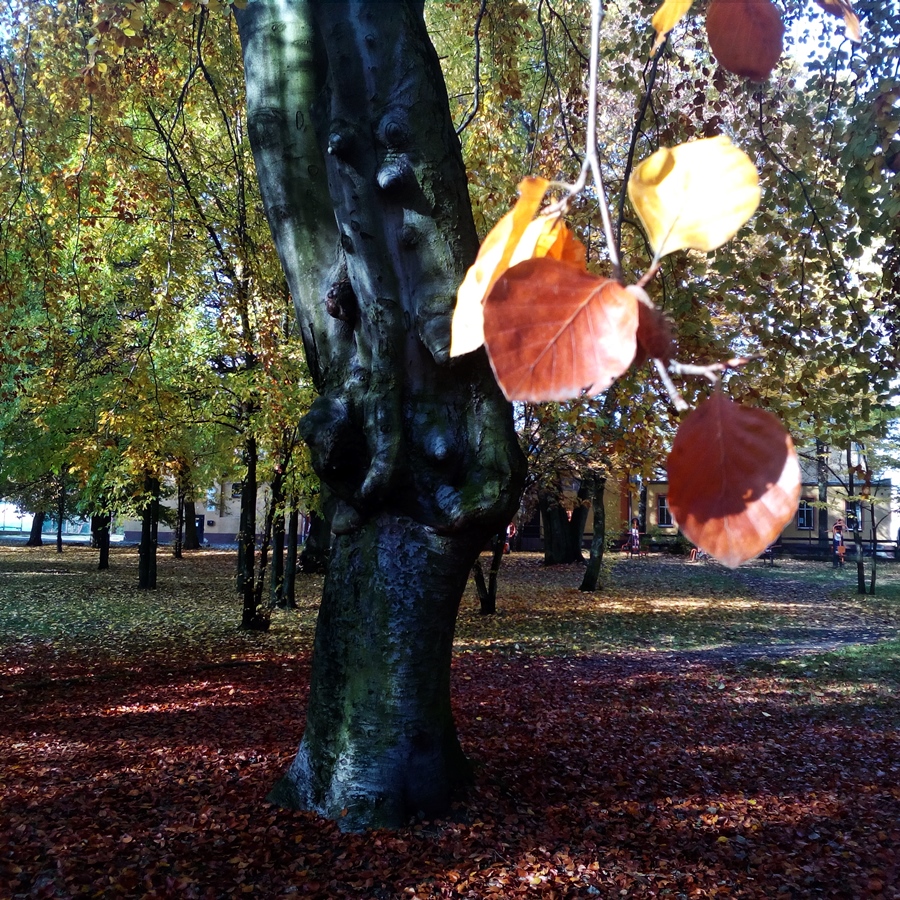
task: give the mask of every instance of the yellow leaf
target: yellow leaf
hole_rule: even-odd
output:
[[[723,134],[670,148],[662,148],[638,165],[629,180],[628,195],[647,233],[657,259],[678,249],[714,250],[729,240],[754,213],[760,201],[758,175],[751,160]]]
[[[816,0],[816,2],[823,10],[832,15],[844,19],[847,36],[853,41],[858,43],[861,41],[860,22],[849,0]]]
[[[457,356],[473,351],[484,343],[482,303],[498,277],[510,267],[513,255],[539,209],[550,183],[542,178],[530,177],[519,183],[520,196],[513,209],[500,219],[486,237],[482,244],[475,262],[469,269],[459,290],[452,323],[450,356]],[[541,233],[531,233],[529,239],[535,247],[541,240]],[[553,224],[552,220],[544,220],[549,224]]]
[[[651,52],[655,53],[665,40],[666,36],[686,14],[692,5],[693,0],[665,0],[653,16],[651,23],[656,32],[657,37]]]

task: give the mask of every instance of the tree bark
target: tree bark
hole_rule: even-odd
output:
[[[480,555],[476,559],[472,569],[480,604],[480,614],[485,615],[492,615],[496,613],[496,605],[498,577],[502,562],[504,548],[506,540],[506,531],[495,534],[491,540],[491,562],[487,580],[485,578]]]
[[[99,550],[98,569],[100,571],[108,570],[109,565],[111,516],[108,512],[100,515],[92,516],[91,523],[92,538],[95,548]]]
[[[291,508],[288,518],[287,541],[284,574],[284,585],[282,593],[283,608],[290,609],[296,608],[296,579],[298,560],[299,528],[299,511],[296,506],[296,502],[292,502]]]
[[[268,614],[261,609],[255,583],[256,527],[256,509],[258,490],[257,472],[258,460],[258,447],[254,435],[246,435],[244,445],[245,478],[242,485],[238,541],[238,561],[237,584],[242,600],[242,615],[240,627],[242,630],[267,631],[269,627]]]
[[[539,506],[544,528],[544,565],[564,564],[583,561],[582,543],[587,516],[587,507],[584,502],[590,494],[588,484],[584,479],[579,487],[577,502],[571,513],[561,504],[557,493],[545,492],[539,499]]]
[[[309,516],[309,527],[303,551],[300,555],[298,569],[305,574],[326,574],[328,567],[328,563],[331,546],[331,525],[329,520],[313,510]]]
[[[817,518],[819,551],[823,559],[828,559],[831,555],[831,542],[829,532],[827,500],[828,496],[829,470],[828,465],[829,447],[820,440],[816,438],[818,502],[820,504],[817,510]]]
[[[56,549],[58,554],[63,553],[63,531],[66,514],[66,492],[65,475],[60,475],[58,481],[57,510],[57,518]]]
[[[589,559],[581,585],[580,590],[586,592],[592,592],[598,590],[606,539],[605,493],[606,477],[592,476],[592,488],[593,534],[591,543]]]
[[[145,503],[142,513],[142,519],[141,540],[139,550],[139,572],[138,585],[139,589],[155,589],[157,585],[157,556],[160,485],[159,479],[147,474],[144,485]]]
[[[183,550],[196,550],[200,548],[200,544],[196,524],[196,509],[194,501],[185,499],[184,504],[184,537]]]
[[[38,511],[34,513],[29,536],[25,546],[34,547],[39,547],[43,545],[42,535],[43,531],[43,527],[46,517],[46,511]]]
[[[272,552],[270,586],[270,603],[271,607],[287,608],[284,599],[284,589],[285,567],[284,555],[285,545],[285,512],[284,473],[277,470],[271,482],[271,516]]]
[[[306,731],[295,761],[271,795],[278,803],[320,811],[347,829],[402,825],[417,811],[440,812],[468,770],[457,740],[450,707],[449,664],[455,618],[471,565],[487,538],[506,525],[515,510],[525,470],[508,405],[501,398],[482,351],[450,361],[448,328],[456,291],[477,247],[458,139],[454,133],[440,67],[424,26],[422,0],[392,2],[253,0],[236,13],[244,54],[249,131],[269,221],[296,307],[311,376],[320,395],[300,426],[316,471],[335,501],[331,528],[335,533],[317,629]]]

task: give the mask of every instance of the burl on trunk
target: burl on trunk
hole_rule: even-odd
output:
[[[303,433],[332,504],[333,546],[317,627],[307,724],[298,755],[270,796],[278,803],[320,811],[350,829],[404,824],[412,814],[441,811],[469,770],[456,735],[450,705],[450,659],[457,608],[474,558],[490,535],[507,524],[516,507],[524,472],[509,413],[481,352],[449,360],[449,322],[458,286],[477,249],[459,143],[452,127],[442,75],[424,25],[421,2],[253,0],[237,15],[244,55],[250,134],[268,218],[293,295],[311,372],[320,396],[303,422]]]

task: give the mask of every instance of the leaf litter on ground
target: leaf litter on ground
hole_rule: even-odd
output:
[[[619,560],[610,567],[602,593],[579,593],[580,566],[545,567],[530,553],[508,556],[500,573],[499,616],[480,617],[473,587],[464,596],[453,673],[454,708],[461,739],[477,770],[475,785],[441,821],[417,820],[401,831],[351,835],[312,814],[272,808],[262,797],[292,759],[302,731],[319,579],[301,579],[297,612],[276,612],[269,635],[239,633],[233,555],[207,551],[161,561],[159,590],[136,592],[136,553],[117,549],[110,573],[97,573],[92,552],[0,549],[0,747],[5,764],[0,790],[0,897],[282,897],[353,898],[546,897],[900,897],[900,746],[896,668],[872,663],[897,658],[898,593],[894,571],[885,567],[883,596],[856,598],[850,572],[824,573],[823,564],[779,562],[774,571],[757,564],[735,571],[673,559]],[[796,643],[801,629],[805,637],[868,635],[895,639],[854,645],[841,653],[771,656],[751,664],[724,651],[754,643],[774,647]]]

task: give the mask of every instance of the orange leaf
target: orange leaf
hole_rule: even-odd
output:
[[[599,394],[628,369],[635,355],[638,317],[636,298],[615,281],[599,278],[576,266],[548,257],[529,259],[513,267],[498,279],[484,306],[484,333],[490,359],[497,380],[508,399],[538,402],[576,398],[585,390]]]
[[[474,264],[469,268],[458,291],[451,332],[451,357],[474,351],[483,343],[482,304],[499,276],[512,264],[513,254],[540,207],[549,184],[548,180],[538,177],[529,177],[522,180],[518,186],[520,195],[514,207],[496,223],[483,241]],[[550,228],[556,221],[547,219],[537,230],[529,257],[534,254],[534,250],[547,239],[541,232]]]
[[[775,416],[765,411],[741,406],[718,391],[688,415],[680,424],[667,464],[669,481],[668,503],[683,533],[693,542],[727,566],[734,567],[757,556],[778,537],[797,509],[801,488],[799,464],[790,436]]]
[[[778,8],[769,0],[711,0],[707,11],[706,28],[711,49],[717,61],[722,67],[735,74],[756,81],[766,81],[782,54],[784,27]]]

